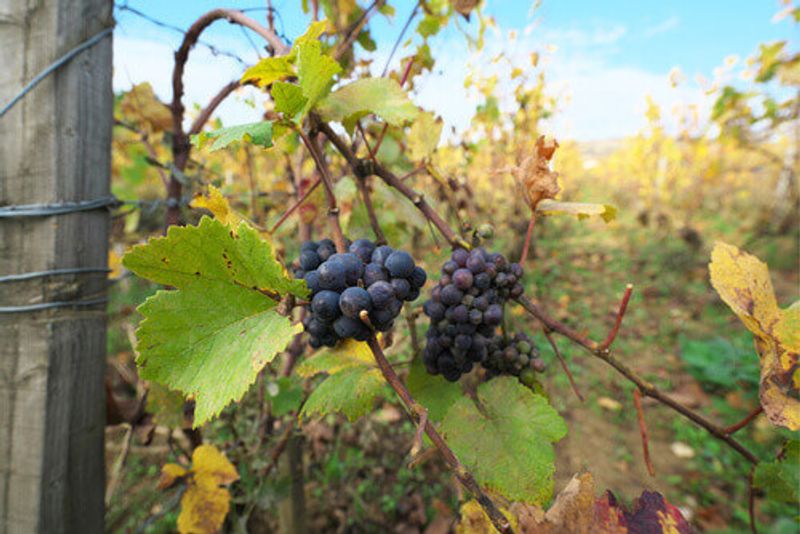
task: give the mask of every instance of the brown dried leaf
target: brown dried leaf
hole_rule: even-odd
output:
[[[535,212],[538,203],[545,199],[554,199],[559,192],[558,174],[550,169],[549,164],[555,152],[559,145],[555,139],[547,140],[541,135],[537,140],[534,149],[533,154],[525,158],[514,170],[514,175],[523,190],[530,209]]]

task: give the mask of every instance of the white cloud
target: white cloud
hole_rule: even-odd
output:
[[[644,37],[650,38],[660,34],[666,33],[678,27],[681,20],[676,16],[672,16],[659,23],[648,27],[643,30]]]
[[[156,95],[166,104],[172,101],[172,76],[175,48],[167,43],[127,37],[115,33],[114,46],[114,64],[113,87],[115,91],[129,90],[132,85],[144,82],[150,82]],[[187,110],[187,118],[194,115],[194,104],[204,106],[223,86],[241,75],[242,67],[238,62],[230,58],[213,55],[206,47],[198,46],[191,51],[184,73],[184,93],[183,102]],[[218,109],[216,115],[224,118],[226,124],[234,124],[257,121],[263,108],[258,104],[254,107],[244,101],[248,99],[258,102],[261,98],[259,93],[251,88],[243,88],[227,99]]]

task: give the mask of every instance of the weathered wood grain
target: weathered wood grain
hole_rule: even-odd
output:
[[[79,532],[103,532],[104,463],[103,459],[105,338],[105,316],[103,306],[90,308],[62,309],[0,316],[0,534]],[[109,35],[42,82],[0,120],[0,205],[40,203],[94,199],[109,194],[110,142],[112,124],[111,39]],[[0,48],[4,64],[0,70],[0,103],[8,102],[31,78],[67,51],[113,24],[111,0],[0,0]],[[74,267],[104,267],[107,261],[108,213],[102,210],[34,219],[0,219],[0,275]],[[60,276],[0,284],[0,307],[103,296],[106,283],[101,275]]]

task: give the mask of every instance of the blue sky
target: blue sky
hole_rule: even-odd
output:
[[[633,134],[642,127],[645,96],[650,94],[666,111],[677,105],[696,104],[702,113],[710,105],[695,77],[701,76],[708,81],[725,74],[715,71],[730,55],[740,59],[733,72],[737,72],[759,43],[781,39],[794,40],[791,46],[797,49],[797,29],[786,20],[773,22],[772,18],[783,6],[777,0],[721,0],[649,2],[543,0],[535,11],[529,1],[485,0],[483,13],[496,19],[497,29],[488,34],[487,48],[481,55],[468,50],[466,40],[453,25],[436,38],[433,49],[440,66],[419,85],[416,102],[441,114],[449,126],[465,129],[477,101],[461,84],[469,69],[491,73],[490,58],[500,51],[525,67],[530,52],[541,51],[552,94],[557,96],[561,113],[545,126],[557,137],[584,140],[612,138]],[[180,42],[180,34],[159,28],[128,12],[117,10],[118,27],[115,37],[115,90],[149,80],[162,98],[169,99],[172,52]],[[194,51],[187,69],[187,103],[207,101],[223,84],[239,75],[243,65],[228,58],[214,56],[200,46]],[[128,0],[128,5],[163,21],[184,29],[205,12],[221,4],[213,0]],[[219,21],[203,34],[202,40],[240,55],[248,64],[257,61],[257,54],[240,29]],[[379,47],[373,57],[381,67],[414,2],[392,2],[398,12],[393,20],[374,18],[373,35]],[[276,25],[291,39],[303,32],[309,19],[300,10],[300,0],[275,0],[272,5],[280,12],[282,21]],[[245,92],[224,105],[219,112],[228,124],[256,119],[259,114],[256,94]],[[667,75],[676,66],[684,73],[687,80],[676,89],[670,86]],[[263,7],[266,2],[252,0],[222,4],[235,8]],[[266,12],[257,10],[249,15],[263,22]],[[508,39],[511,29],[517,33],[517,39]]]

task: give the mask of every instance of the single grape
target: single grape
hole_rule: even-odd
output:
[[[451,275],[457,270],[459,266],[458,265],[455,261],[449,260],[445,262],[442,268],[442,272],[445,274]]]
[[[307,286],[312,295],[312,296],[321,290],[319,272],[315,270],[313,270],[306,273],[304,277]]]
[[[406,299],[409,295],[411,290],[411,286],[409,282],[405,279],[401,278],[394,278],[391,280],[391,284],[395,292],[396,297],[401,300]]]
[[[358,319],[360,312],[365,310],[368,312],[372,309],[373,303],[368,291],[359,287],[349,287],[342,292],[339,301],[339,306],[343,314],[348,317]]]
[[[484,322],[488,325],[497,326],[502,322],[503,310],[501,306],[497,304],[491,304],[483,314]]]
[[[452,254],[451,259],[460,267],[464,267],[469,256],[469,252],[464,249],[460,248],[455,250]]]
[[[376,247],[374,243],[366,239],[357,239],[349,246],[349,252],[356,254],[364,263],[370,263],[372,255]]]
[[[395,297],[394,290],[391,284],[385,281],[378,281],[368,287],[367,291],[373,302],[373,306],[377,309],[386,309],[390,303]]]
[[[386,259],[395,251],[391,247],[384,245],[376,248],[373,253],[371,259],[372,262],[384,266]]]
[[[302,269],[306,271],[310,271],[315,269],[320,265],[321,261],[319,257],[315,251],[303,251],[300,255],[299,259]]]
[[[481,252],[477,250],[473,250],[470,254],[469,258],[467,259],[466,266],[473,274],[477,274],[481,273],[485,270],[486,264],[484,260]]]
[[[319,284],[322,289],[336,291],[342,291],[346,286],[346,271],[344,266],[341,262],[331,261],[325,261],[319,268],[317,271],[319,274]]]
[[[339,293],[328,290],[322,290],[313,297],[311,304],[312,312],[320,319],[327,322],[332,322],[341,314],[339,306]]]
[[[368,287],[378,281],[389,281],[390,279],[388,273],[384,267],[376,263],[370,263],[365,266],[363,278],[364,285]]]
[[[386,258],[385,262],[385,266],[393,278],[406,278],[412,275],[415,267],[413,259],[410,254],[404,251],[395,251]]]
[[[441,289],[441,302],[448,306],[456,305],[462,301],[463,293],[453,284],[445,286]]]
[[[411,275],[409,280],[414,288],[419,289],[423,287],[427,280],[427,273],[422,267],[416,266],[413,271]]]
[[[461,269],[456,270],[452,277],[453,283],[458,289],[463,290],[467,290],[471,288],[473,283],[473,275],[471,271],[462,267]]]

